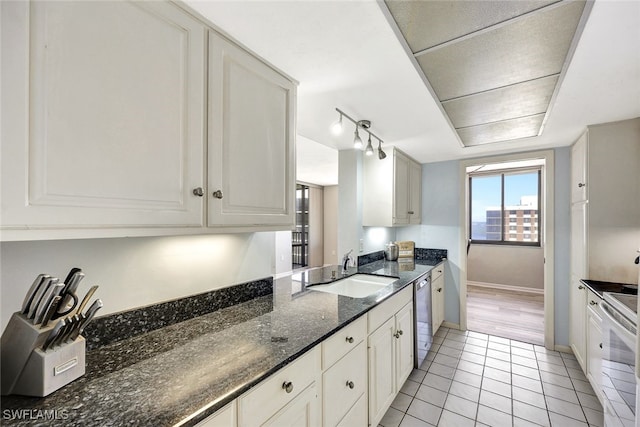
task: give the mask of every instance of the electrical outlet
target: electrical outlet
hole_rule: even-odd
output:
[[[359,251],[361,254],[364,250],[364,241],[365,240],[361,239],[359,241]]]

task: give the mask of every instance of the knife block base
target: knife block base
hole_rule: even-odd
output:
[[[19,311],[12,315],[2,335],[0,344],[1,374],[0,378],[1,390],[1,395],[19,394],[42,397],[47,395],[84,374],[85,370],[85,339],[80,337],[71,343],[43,352],[40,348],[57,322],[53,322],[45,328],[33,325],[31,321]],[[75,357],[78,364],[61,372],[66,366],[59,367],[66,362],[71,362]],[[53,375],[56,367],[57,374]]]
[[[84,337],[79,337],[73,342],[45,352],[38,348],[32,352],[22,373],[13,389],[11,394],[42,397],[46,396],[85,374],[85,341]]]

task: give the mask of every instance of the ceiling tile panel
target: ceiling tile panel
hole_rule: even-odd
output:
[[[560,73],[584,7],[584,2],[576,1],[545,9],[532,14],[451,44],[430,50],[416,57],[418,62],[438,97],[442,101],[538,78]]]
[[[442,104],[452,123],[455,128],[474,126],[481,124],[500,121],[543,113],[547,110],[550,101],[559,76],[555,75],[543,78],[521,83],[444,102]]]
[[[428,1],[386,0],[386,4],[413,53],[438,45],[445,42],[471,33],[481,29],[513,18],[540,8],[558,1],[557,0],[519,1]]]
[[[496,142],[506,141],[529,137],[537,136],[544,118],[544,114],[539,114],[533,116],[492,123],[458,129],[456,129],[464,145],[468,147]]]

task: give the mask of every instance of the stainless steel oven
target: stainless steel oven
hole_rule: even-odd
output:
[[[603,322],[603,343],[602,384],[605,427],[637,427],[636,414],[636,381],[635,372],[637,336],[637,296],[605,292],[602,304]]]

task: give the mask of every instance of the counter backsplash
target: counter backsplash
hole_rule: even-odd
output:
[[[415,247],[415,259],[420,260],[429,261],[436,264],[447,258],[448,252],[446,249],[441,249],[419,248]],[[358,255],[357,262],[358,267],[367,264],[384,259],[384,251],[378,251],[360,256]]]
[[[191,319],[263,296],[273,294],[273,277],[261,279],[203,293],[175,300],[117,313],[97,318],[88,326],[84,333],[88,351],[99,347]]]

